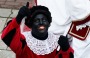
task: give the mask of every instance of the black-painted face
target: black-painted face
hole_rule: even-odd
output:
[[[35,36],[42,37],[46,36],[48,30],[49,24],[48,20],[46,16],[42,14],[39,14],[35,16],[32,27],[32,31]]]

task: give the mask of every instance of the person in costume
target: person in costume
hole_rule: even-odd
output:
[[[27,2],[27,6],[25,6],[21,7],[16,18],[13,18],[12,20],[6,27],[3,31],[1,37],[2,39],[5,43],[7,45],[13,50],[11,51],[14,51],[16,55],[16,58],[71,58],[75,57],[73,55],[73,50],[70,46],[68,40],[68,38],[61,35],[54,34],[50,32],[48,32],[48,28],[50,27],[50,22],[51,24],[52,20],[51,14],[48,8],[44,6],[33,6],[30,10],[28,7],[29,4]],[[20,26],[21,22],[26,15],[27,18],[25,20],[25,25],[27,25],[30,29],[31,27],[31,30],[26,32],[21,33]],[[57,49],[58,45],[60,45],[60,49],[58,52]]]
[[[52,14],[51,13],[52,18],[52,22],[50,27],[49,30],[50,31],[56,34],[61,34],[65,36],[69,35],[72,36],[72,39],[69,39],[71,45],[74,50],[74,58],[90,58],[90,54],[89,56],[90,50],[90,0],[35,0],[36,4],[36,5],[40,5],[48,7],[50,11]],[[70,27],[75,26],[72,28]]]

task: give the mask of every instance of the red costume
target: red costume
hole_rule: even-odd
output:
[[[59,55],[62,54],[62,58],[69,58],[69,53],[73,53],[73,51],[71,47],[66,51],[65,52],[61,50],[57,53],[56,54],[57,48],[55,49],[51,52],[47,54],[43,55],[38,55],[31,50],[28,46],[25,38],[24,35],[21,34],[20,29],[20,25],[17,23],[15,18],[14,18],[3,31],[1,38],[2,38],[2,39],[5,43],[6,44],[13,50],[11,51],[14,51],[16,55],[16,58],[58,58]],[[13,34],[12,35],[12,33],[13,33]],[[9,35],[8,36],[8,34],[9,34]]]

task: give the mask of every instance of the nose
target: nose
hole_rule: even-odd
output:
[[[43,24],[43,22],[41,18],[40,20],[40,24]]]

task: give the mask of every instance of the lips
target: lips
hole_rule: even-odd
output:
[[[40,30],[44,30],[45,28],[45,26],[39,26],[38,30],[39,29]]]

